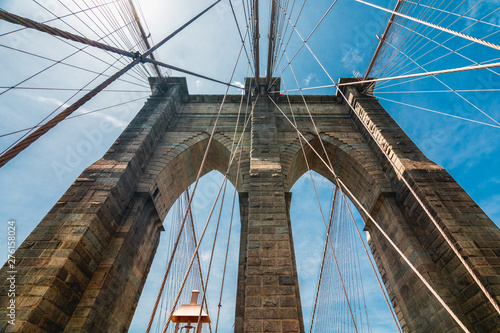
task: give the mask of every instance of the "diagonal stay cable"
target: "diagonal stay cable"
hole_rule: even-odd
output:
[[[134,99],[124,102],[112,105],[94,110],[85,112],[67,117],[65,120],[67,120],[98,112],[105,110],[111,109],[111,108],[124,105],[141,100],[147,97],[148,96],[144,96],[139,98]],[[43,125],[38,125],[31,127],[22,129],[7,133],[3,134],[0,134],[0,138],[12,135],[18,133],[35,129],[40,127]]]
[[[355,115],[356,115],[369,134],[390,163],[394,170],[402,180],[413,196],[422,208],[433,224],[440,233],[474,281],[479,287],[485,296],[498,314],[500,314],[500,307],[494,299],[458,250],[449,237],[444,231],[430,211],[417,194],[415,190],[411,187],[408,181],[402,174],[402,173],[395,164],[395,163],[384,149],[363,119],[358,114],[355,109],[339,87],[339,84],[334,81],[324,66],[319,60],[308,44],[305,44],[309,51],[331,81],[332,83],[336,85],[338,90]],[[437,297],[440,302],[459,325],[467,331],[463,324],[448,306],[442,301],[434,290],[430,288],[431,292]],[[296,28],[294,27],[295,31],[300,37],[303,40]],[[428,285],[428,282],[423,279],[424,284]],[[421,274],[415,269],[417,275]],[[330,171],[334,172],[332,167]]]
[[[123,50],[109,45],[67,32],[63,30],[49,26],[45,24],[37,22],[27,18],[22,17],[4,10],[0,8],[0,19],[4,20],[11,23],[25,26],[25,27],[34,29],[54,36],[58,36],[70,40],[88,45],[111,52],[130,57],[132,58],[136,56],[135,53]]]
[[[406,103],[393,100],[377,96],[376,98],[401,105],[402,105],[418,109],[425,111],[442,115],[449,117],[450,117],[463,120],[474,123],[496,128],[500,128],[500,126],[483,122],[478,121],[468,118],[458,116],[438,111]],[[371,95],[369,96],[376,97],[372,95]],[[452,91],[447,91],[450,92],[454,92]]]
[[[95,74],[99,74],[101,73],[90,69],[75,65],[64,62],[64,60],[57,60],[43,56],[23,50],[11,47],[6,45],[0,44],[0,47],[6,48],[11,50],[49,61],[62,65],[81,70],[87,72]],[[148,86],[135,82],[120,78],[118,81],[126,82],[127,83],[146,88],[150,88]],[[19,87],[19,84],[14,86],[4,86],[0,87],[2,89],[29,89],[24,87]],[[103,73],[102,76],[108,77],[111,76]]]
[[[218,0],[201,12],[185,24],[151,48],[141,56],[136,58],[129,64],[106,80],[63,111],[16,145],[0,156],[0,168],[39,138],[41,136],[47,132],[87,102],[129,70],[146,58],[165,43],[208,11],[222,0]]]
[[[492,117],[485,112],[480,108],[474,104],[468,99],[453,89],[447,84],[434,75],[431,76],[445,87],[451,91],[457,96],[473,107],[491,120],[498,125],[500,125],[500,123]],[[426,69],[411,58],[406,54],[401,51],[396,47],[386,41],[387,44],[392,47],[399,52],[400,52],[412,62],[416,65],[426,73],[430,73]]]
[[[151,63],[159,66],[191,75],[201,78],[224,85],[235,88],[240,89],[242,88],[229,82],[225,82],[215,79],[211,78],[207,76],[190,71],[168,64],[158,61],[153,60],[148,58],[149,59],[144,59],[145,62]]]
[[[204,236],[220,193],[222,189],[222,183],[216,198],[199,239],[195,250],[191,258],[191,260],[180,286],[163,329],[163,333],[167,331],[170,321],[178,302],[192,266],[194,262],[195,256],[198,251]],[[191,199],[187,205],[187,209],[190,209],[194,195],[206,161],[208,156],[209,149],[216,131],[218,124],[229,90],[229,85],[226,89],[224,96],[218,110],[216,118],[212,127],[211,133],[201,162],[193,188]],[[231,153],[231,157],[225,173],[224,180],[227,178],[231,166],[234,160],[238,146],[237,146],[235,151]],[[233,78],[243,49],[243,45],[240,50],[231,75],[230,82]],[[241,142],[244,132],[243,131],[239,141]],[[184,217],[184,221],[186,218],[187,211]]]
[[[87,11],[95,9],[102,6],[106,6],[118,1],[120,0],[115,0],[95,6],[83,9],[81,9],[78,11],[69,13],[69,14],[64,15],[60,16],[56,16],[55,18],[47,20],[40,23],[46,24],[44,23],[49,23],[54,21],[59,20],[72,16],[76,16]],[[21,28],[4,33],[0,34],[0,37],[28,29],[28,27],[24,27],[22,28]]]
[[[15,87],[14,90],[35,90],[56,91],[90,91],[91,89],[66,88],[56,87]],[[138,93],[142,92],[146,93],[150,93],[150,91],[148,90],[140,90],[120,89],[108,89],[103,91],[107,92],[128,93]],[[6,86],[0,86],[0,89],[7,89],[10,87]]]
[[[345,184],[339,178],[334,170],[329,164],[312,145],[293,123],[278,105],[277,105],[271,97],[270,99],[285,118],[298,132],[302,138],[322,163],[329,171],[333,175],[336,185],[344,189],[351,199],[355,201],[356,205],[362,209],[364,214],[370,219],[392,246],[409,266],[429,290],[434,295],[438,301],[446,310],[455,321],[465,332],[470,333],[470,332],[439,295],[416,268],[387,234],[358,200]]]
[[[498,50],[500,50],[500,45],[495,44],[469,35],[436,25],[419,19],[384,8],[361,0],[354,0],[367,5],[387,12],[392,13],[397,15],[419,23],[451,34],[488,47]]]
[[[307,168],[312,184],[321,215],[326,231],[328,229],[324,215],[321,206],[319,198],[307,158],[302,142],[293,110],[288,96],[287,94],[287,98],[295,129],[296,129],[298,138]],[[341,270],[338,262],[336,253],[332,244],[331,239],[328,238],[332,254],[339,277],[341,283],[342,289],[349,311],[350,316],[356,333],[358,332],[356,321],[354,317],[350,299],[349,300],[348,292],[346,288],[345,277],[342,276]],[[307,105],[304,95],[301,92],[301,97],[310,117],[314,127],[317,135],[321,143],[321,138],[318,130]],[[290,63],[290,68],[292,73],[298,87],[299,83],[292,66]],[[288,55],[284,49],[287,60],[289,60]],[[280,42],[282,42],[281,38],[278,36]],[[327,158],[328,158],[328,154],[326,154]],[[268,95],[269,99],[271,97]],[[274,105],[276,103],[273,101]]]
[[[115,64],[111,64],[94,78],[88,82],[80,89],[73,94],[63,102],[54,110],[47,115],[35,125],[32,129],[38,128],[40,129],[45,125],[40,125],[52,116],[56,112],[61,108],[65,106],[67,103],[81,92],[81,90],[86,88],[95,81],[102,76],[102,74],[111,68]],[[3,149],[2,154],[6,153],[10,149],[23,140],[23,139],[31,134],[32,130],[31,129],[26,133],[24,134],[4,150]],[[116,59],[115,63],[118,62]]]
[[[419,3],[406,0],[401,0],[409,3],[418,5],[423,7],[428,8],[455,16],[469,20],[471,20],[477,23],[481,23],[495,27],[499,27],[500,29],[500,25],[491,22],[483,21],[479,20],[475,18],[463,15],[448,11],[438,8],[422,4],[423,3],[417,2]]]
[[[295,53],[290,59],[285,67],[283,67],[279,74],[275,77],[281,77],[285,69],[289,67],[291,63],[295,58],[303,47],[307,45],[307,42],[323,21],[337,2],[339,0],[334,0],[333,2],[318,22],[310,33],[306,38],[307,39],[302,39],[302,43],[298,50]],[[286,12],[283,12],[283,8],[278,4],[278,5],[280,9],[288,20],[288,21],[292,26],[292,27],[296,32],[296,23],[294,24],[289,17]],[[275,83],[277,79],[276,79],[268,86],[272,86]],[[278,66],[280,64],[281,60],[278,62]],[[287,47],[282,48],[285,50],[286,48]],[[272,1],[276,1],[278,0],[274,0]],[[293,29],[292,32],[293,34]]]
[[[337,194],[338,187],[335,186],[335,190],[333,196],[332,205],[331,205],[329,221],[325,242],[319,276],[317,286],[315,297],[310,324],[309,333],[312,333],[313,326],[317,307],[319,294],[323,275],[324,265],[326,257],[329,242],[331,226],[332,226],[333,215],[335,206],[336,192]]]
[[[80,52],[85,52],[84,50],[90,46],[88,45],[85,46],[81,48],[77,48],[77,50],[61,59],[55,62],[47,67],[28,77],[24,79],[16,84],[1,92],[0,91],[0,95],[2,95],[14,88],[28,81],[46,71],[61,63],[66,60]],[[110,65],[109,63],[106,64]]]

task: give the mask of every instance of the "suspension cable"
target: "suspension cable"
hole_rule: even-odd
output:
[[[403,28],[408,30],[419,36],[428,40],[442,47],[448,51],[452,52],[460,57],[469,61],[476,65],[480,65],[480,63],[475,61],[459,52],[455,51],[449,47],[442,45],[445,43],[439,43],[432,39],[419,33],[418,31],[415,31],[409,28],[404,26],[397,23],[394,24],[401,26],[401,28]],[[488,71],[500,77],[500,73],[496,72],[489,68],[487,68]],[[426,66],[424,65],[423,65],[421,66]],[[409,58],[411,57],[410,55]]]
[[[388,33],[393,23],[396,16],[395,14],[392,14],[380,39],[375,51],[369,64],[363,79],[367,79],[379,54],[381,49],[383,45],[383,41],[387,38]],[[395,7],[394,12],[397,12],[400,6],[401,6],[402,0],[397,0],[397,3]]]
[[[325,242],[320,270],[314,302],[312,314],[310,326],[309,333],[313,332],[312,331],[314,321],[318,298],[322,279],[325,260],[329,242],[330,234],[331,227],[332,223],[337,191],[338,187],[335,186],[332,203],[330,211],[330,215],[329,220]]]
[[[41,136],[57,125],[61,121],[70,115],[117,79],[140,62],[141,60],[146,58],[165,43],[193,22],[220,2],[222,0],[217,0],[217,1],[204,10],[193,18],[147,51],[140,57],[136,58],[129,64],[102,83],[63,111],[23,140],[0,156],[0,168],[4,165]]]
[[[413,4],[417,5],[437,11],[443,12],[448,14],[469,20],[471,20],[477,23],[481,23],[500,28],[500,25],[494,23],[483,21],[481,21],[472,17],[470,17],[451,12],[442,9],[429,6],[423,4],[419,2],[418,3],[406,0],[401,0],[412,4]]]
[[[79,10],[80,11],[72,12],[69,14],[58,16],[55,18],[47,20],[42,22],[44,24],[72,16],[75,16],[84,12],[95,9],[102,6],[106,6],[121,0],[112,0],[112,1],[95,6]],[[0,34],[0,37],[4,36],[21,31],[28,29],[27,27],[22,27],[24,28],[21,28],[4,33]]]
[[[459,93],[455,91],[448,85],[434,75],[431,76],[444,86],[451,91],[456,95],[480,112],[498,125],[500,125],[500,123],[481,109],[464,97]],[[426,73],[430,73],[424,67],[419,64],[414,60],[404,53],[402,54]],[[388,42],[386,40],[386,43],[390,46],[394,48],[399,52],[401,52],[400,50]]]
[[[105,107],[94,110],[71,116],[69,116],[64,120],[68,120],[74,118],[75,118],[94,113],[105,110],[110,109],[114,107],[125,105],[134,102],[141,100],[147,97],[148,96],[144,96],[139,98],[120,103]],[[3,134],[0,134],[0,138],[12,135],[18,133],[35,129],[42,126],[43,125],[37,125],[35,126],[26,128],[18,130]]]
[[[303,39],[302,38],[302,43],[298,50],[297,50],[288,62],[287,64],[281,71],[277,77],[281,77],[284,71],[292,62],[303,47],[303,46],[307,46],[307,42],[310,38],[327,16],[338,0],[334,0],[333,2],[318,22],[310,33],[305,40]],[[294,30],[296,30],[296,22],[294,25],[291,21],[290,17],[284,11],[284,14],[288,20]],[[283,11],[282,7],[278,4],[279,8],[283,13]],[[276,78],[271,85],[269,86],[271,86],[276,82]],[[287,49],[286,48],[285,46],[283,50]],[[279,63],[278,61],[278,66],[281,61],[281,59]],[[282,40],[281,43],[283,45]],[[277,0],[272,0],[275,1]],[[293,29],[292,32],[293,34]]]
[[[134,53],[116,48],[103,43],[70,33],[57,28],[51,27],[45,24],[33,21],[33,20],[19,16],[15,14],[7,12],[3,9],[0,9],[0,19],[4,20],[11,23],[25,26],[25,27],[33,29],[50,34],[50,35],[57,36],[70,40],[91,46],[104,50],[133,58],[135,55]]]
[[[399,70],[408,66],[408,64],[398,69],[398,67],[394,65],[388,67],[386,71],[387,73],[392,74],[396,69]],[[462,15],[464,15],[473,10],[476,7],[485,0],[481,0],[475,4],[470,8]],[[466,0],[462,0],[451,12],[455,12]],[[459,17],[457,19],[447,25],[447,28],[449,28],[459,21]],[[437,25],[444,23],[446,19],[451,15],[447,14]],[[419,51],[428,44],[428,42],[418,48],[413,54],[417,53]],[[388,63],[391,58],[389,58],[384,66],[378,70],[380,74],[384,67],[388,65]],[[441,35],[444,31],[440,31],[434,38],[436,38]],[[460,31],[461,33],[473,25],[471,25]],[[432,28],[426,35],[429,35],[433,30]],[[417,22],[414,22],[413,26],[417,26]],[[456,36],[451,36],[448,40],[453,38]],[[420,27],[425,27],[427,26],[420,25]],[[450,2],[446,9],[452,3]],[[392,53],[391,57],[396,54]],[[430,53],[429,51],[424,54]],[[435,49],[434,47],[431,51]],[[379,76],[381,75],[376,75]]]
[[[347,199],[344,192],[342,190],[341,193],[342,197],[347,208],[360,240],[362,244],[367,257],[375,276],[378,284],[381,290],[392,317],[399,332],[402,333],[402,331],[395,315],[394,311],[386,294],[385,290],[377,272],[371,256],[370,255],[364,241],[363,237],[362,237],[354,217],[349,204],[348,205]]]
[[[221,283],[217,315],[216,321],[215,332],[216,333],[218,332],[218,327],[220,315],[222,304],[222,299],[225,280],[226,271],[228,258],[230,241],[233,222],[234,211],[237,191],[239,178],[240,169],[241,161],[241,157],[243,149],[240,149],[239,154],[236,176],[235,186],[235,190],[233,196],[232,208],[231,213],[227,242]],[[231,151],[233,151],[235,141],[242,107],[243,100],[245,95],[243,93],[238,111],[238,115],[233,136]],[[245,114],[245,124],[247,119],[248,109],[248,104],[250,100],[250,94],[248,94],[246,107]],[[250,61],[247,68],[250,70],[251,64]],[[251,86],[249,90],[251,91]],[[248,76],[248,69],[247,74]]]
[[[249,66],[250,64],[250,69],[252,73],[252,76],[255,76],[254,70],[252,66],[252,62],[248,53],[245,42],[247,35],[250,35],[249,27],[247,23],[246,28],[247,26],[245,37],[243,37],[234,9],[233,5],[231,0],[229,0],[230,7],[232,12],[235,23],[241,40],[244,46],[244,49]]]
[[[425,279],[405,256],[404,254],[382,229],[372,216],[371,216],[348,188],[340,179],[335,172],[316,150],[306,138],[298,129],[288,117],[274,101],[270,98],[278,109],[289,123],[298,131],[301,137],[307,144],[322,163],[330,172],[333,176],[334,182],[343,188],[352,200],[356,202],[357,206],[359,206],[370,220],[374,223],[381,232],[384,237],[388,240],[390,244],[406,262],[424,284],[455,321],[465,332],[470,333],[470,332],[460,320]]]
[[[446,28],[416,18],[400,13],[369,3],[362,0],[354,0],[356,1],[378,9],[388,12],[416,22],[454,35],[468,40],[500,51],[500,46],[496,44],[474,37]]]
[[[368,126],[360,117],[350,102],[339,87],[339,85],[333,80],[328,72],[311,49],[307,43],[305,45],[332,82],[333,84],[337,84],[337,88],[340,93],[353,112],[358,118],[381,151],[386,157],[395,171],[415,198],[424,211],[428,216],[436,228],[440,233],[473,279],[482,291],[495,310],[500,314],[500,307],[496,302],[480,280],[467,263],[456,247],[431,213],[426,206],[413,189],[384,149],[371,131]],[[461,327],[463,324],[450,309],[449,312]],[[333,173],[334,172],[325,149],[323,145],[322,146],[324,151],[329,162],[329,167]],[[294,26],[294,29],[301,39],[303,40],[300,34]],[[444,304],[444,302],[440,299],[438,300]],[[447,311],[450,308],[446,306]],[[424,284],[428,284],[426,280]],[[434,295],[435,290],[432,290]]]
[[[458,116],[438,111],[427,108],[414,105],[389,99],[378,96],[376,98],[390,102],[410,107],[430,112],[446,116],[467,121],[474,123],[483,125],[496,128],[500,128],[500,126],[492,124],[486,123],[468,118]],[[374,95],[370,95],[370,96],[375,97]]]
[[[214,137],[224,104],[228,94],[229,86],[227,86],[226,91],[223,98],[218,111],[205,151],[203,158],[201,162],[193,188],[193,193],[187,205],[188,209],[190,209],[195,192],[204,167],[213,138]],[[195,258],[195,252],[192,257],[188,268],[185,274],[171,310],[164,327],[162,332],[166,332],[175,308],[180,297],[182,290],[184,287],[186,280]],[[211,215],[215,206],[213,206],[210,213],[195,250],[197,252],[201,243],[207,227],[210,220]],[[235,72],[243,49],[243,45],[240,50],[231,75],[230,82],[232,81]],[[216,199],[216,202],[222,188],[222,184]],[[228,168],[231,166],[233,158],[232,160],[231,158]],[[186,212],[183,219],[185,219],[187,215],[187,210]],[[224,178],[227,178],[228,169]]]
[[[457,52],[473,44],[475,44],[471,42],[467,44],[445,54],[438,57],[434,57],[433,59],[422,65],[422,66],[426,66],[437,61]],[[381,85],[377,86],[378,90],[387,88],[403,84],[406,84],[421,79],[420,77],[415,79],[407,80],[405,81],[388,85],[383,84],[388,82],[382,82]],[[437,45],[435,47],[417,58],[414,60],[418,60],[430,52],[437,48]],[[500,32],[500,29],[485,36],[485,38],[495,35]],[[481,64],[489,63],[495,61],[500,60],[500,58],[496,58],[493,60],[485,61]],[[438,45],[443,44],[455,37],[451,37]],[[403,74],[408,74],[414,70],[409,70]],[[471,27],[472,25],[462,30],[463,31]],[[408,64],[401,68],[401,69],[405,68]]]
[[[203,289],[205,289],[207,284],[208,284],[208,275],[207,277],[206,284],[204,281],[201,263],[199,252],[196,252],[196,256],[197,264],[198,265],[201,284]],[[197,239],[196,234],[194,220],[192,210],[193,209],[189,209],[189,218],[191,226],[193,239],[195,247],[196,247],[197,243]],[[206,299],[206,298],[202,301],[202,305],[204,302],[207,313],[208,316],[209,314],[208,303]],[[188,202],[190,198],[189,194],[189,190],[188,189],[185,191],[187,200]],[[209,323],[209,328],[211,333],[211,323]]]
[[[350,316],[356,332],[358,332],[358,330],[349,298],[347,292],[343,277],[342,276],[335,251],[331,241],[331,239],[329,239],[331,249],[336,268],[338,273],[342,288],[349,310]],[[311,173],[309,164],[303,148],[302,142],[300,138],[299,133],[297,134],[301,148],[312,183],[314,191],[319,207],[324,225],[326,230],[328,229],[327,226],[316,189]],[[291,106],[289,98],[288,102],[292,116],[295,126],[294,126],[298,132],[296,120],[294,114],[293,109]],[[290,68],[292,72],[295,79],[297,85],[299,85],[298,81],[296,77],[291,64],[290,63]],[[301,95],[306,108],[310,116],[311,116],[305,99],[303,95]],[[313,124],[316,130],[317,136],[321,139],[318,131],[314,122],[311,118]],[[285,50],[285,55],[288,61],[289,60],[286,52]],[[269,99],[273,99],[268,95]],[[276,103],[273,101],[274,105]]]
[[[433,63],[448,56],[465,48],[475,43],[471,42],[453,51],[447,53],[438,57],[432,57],[434,58],[423,65],[424,66]],[[420,55],[415,59],[417,61],[431,52],[435,50],[457,36],[452,35],[444,41],[439,43],[431,49]],[[395,68],[385,76],[391,75],[397,71],[401,71],[411,63],[407,63],[407,64],[399,68]],[[424,47],[430,43],[430,40],[413,52],[410,56],[414,55]],[[482,17],[479,21],[483,20],[497,11],[500,10],[500,6],[498,8],[486,15]],[[471,11],[480,3],[485,0],[481,0],[469,9],[468,9],[466,13],[460,15],[462,16]],[[478,23],[476,22],[467,26],[459,32],[461,33],[469,29]],[[491,33],[483,37],[483,39],[490,37],[494,35],[500,31],[500,30]],[[460,20],[458,18],[448,25],[449,28],[454,24]],[[407,71],[402,74],[408,74],[417,68]],[[443,33],[441,30],[434,38],[434,39]],[[384,82],[380,85],[383,86]],[[465,0],[461,1],[464,2]]]

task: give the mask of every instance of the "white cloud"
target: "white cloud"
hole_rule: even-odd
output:
[[[64,103],[61,101],[57,99],[53,98],[49,98],[40,96],[36,96],[34,99],[39,102],[43,103],[47,103],[55,105],[59,107],[63,107],[66,108],[70,106],[70,104]]]
[[[308,85],[312,82],[310,81],[317,81],[316,75],[315,73],[311,73],[304,79],[303,80],[305,86],[310,86]]]
[[[102,120],[110,122],[114,126],[120,128],[126,128],[127,123],[117,118],[105,113],[95,112],[94,113],[90,113],[87,115],[94,117],[102,119]],[[39,96],[35,96],[35,100],[42,103],[48,103],[62,108],[66,108],[71,105],[63,102],[55,98],[50,98]],[[90,110],[84,108],[80,108],[77,112],[81,114],[89,112]]]
[[[23,239],[71,183],[74,178],[68,176],[64,184],[54,180],[50,167],[50,160],[58,155],[64,161],[64,147],[72,137],[72,129],[58,126],[40,141],[40,145],[34,145],[2,169],[2,184],[6,184],[1,207],[3,219],[16,217],[23,226],[19,240]],[[177,66],[227,82],[238,52],[239,38],[227,4],[220,4],[214,10],[177,36],[156,52],[157,58]],[[144,13],[153,37],[157,41],[169,34],[206,7],[206,2],[199,0],[191,0],[188,7],[177,1],[151,1],[142,2]],[[44,93],[43,97],[29,94],[29,99],[39,103],[28,103],[28,98],[12,98],[16,93],[2,95],[2,122],[12,124],[12,129],[18,129],[17,117],[22,117],[27,126],[63,103],[67,96],[54,92]],[[436,150],[435,155],[449,159],[450,166],[457,167],[463,164],[466,170],[472,172],[485,156],[495,153],[495,137],[473,138],[467,137],[457,130],[450,134],[467,142],[459,146],[450,139],[449,153]],[[59,60],[75,50],[53,38],[44,38],[42,33],[27,31],[6,36],[8,45]],[[52,63],[18,53],[4,51],[2,65],[3,85],[14,85]],[[66,87],[80,88],[96,75],[59,65],[29,81],[25,86]],[[352,47],[341,55],[342,66],[338,66],[338,56],[330,56],[334,64],[326,64],[338,70],[343,66],[350,72],[363,71],[367,60],[362,51],[371,52],[354,41]],[[296,229],[303,238],[309,237],[312,221],[308,213],[313,209],[318,210],[315,196],[310,189],[309,196],[297,203],[296,208],[304,213],[303,218],[291,217],[299,224]],[[37,5],[31,2],[5,2],[5,9],[36,20],[53,18]],[[92,126],[89,120],[100,122],[108,121],[118,128],[127,125],[121,109],[115,116],[100,111],[78,119],[87,128]],[[223,93],[225,86],[188,76],[189,91],[193,93]],[[67,62],[97,71],[102,70],[105,65],[83,54],[81,57],[73,57]],[[322,189],[327,199],[323,207],[327,212],[331,193],[331,182],[313,173],[314,180],[318,189]],[[487,213],[499,217],[498,196],[488,194],[482,203]],[[98,96],[77,113],[84,112],[112,104],[106,94]],[[245,75],[246,61],[244,54],[233,80],[234,84],[243,87],[242,79]],[[305,86],[322,83],[313,72],[302,79]],[[83,161],[72,173],[77,174],[99,154],[96,147],[95,154]],[[303,175],[295,185],[312,188],[309,175]],[[89,38],[95,37],[76,21],[67,21]],[[297,239],[296,248],[298,253],[314,240]],[[310,263],[318,264],[317,257],[309,261],[297,257],[298,264],[308,269]],[[112,88],[138,88],[132,84],[119,81],[113,83]],[[238,246],[234,246],[234,260],[228,265],[234,269],[237,265]],[[242,16],[241,3],[235,2],[236,15]],[[344,37],[355,41],[350,30],[337,39]],[[322,230],[322,220],[319,215],[315,221],[319,226],[315,230]],[[60,6],[55,12],[60,16],[66,14],[65,9]],[[61,22],[53,21],[53,25],[65,29],[69,29]],[[482,13],[470,12],[468,16],[480,18]],[[227,317],[228,326],[234,313],[232,308]],[[157,13],[175,13],[167,19]],[[236,287],[228,285],[224,290],[235,292]],[[209,251],[202,255],[204,262],[209,259]],[[58,131],[62,135],[52,139],[50,135]],[[483,4],[495,4],[497,0],[486,0]],[[316,51],[335,48],[324,45]],[[125,74],[124,79],[135,82],[139,82]],[[308,274],[313,276],[319,272],[311,269]],[[236,280],[236,273],[225,282]],[[62,148],[56,145],[59,140],[64,142]],[[152,268],[151,273],[153,278],[158,271]],[[302,293],[303,300],[312,295]],[[79,141],[70,141],[73,148]],[[213,263],[215,272],[220,263]],[[239,241],[237,232],[232,240]],[[418,120],[420,132],[423,120]],[[155,281],[161,281],[162,271]],[[106,149],[108,142],[98,149]],[[152,296],[158,291],[154,285]],[[482,26],[478,24],[471,29],[478,29]],[[490,22],[499,19],[492,16]],[[266,41],[263,32],[261,42]],[[234,301],[235,295],[230,295],[230,299]],[[96,50],[95,55],[104,55]],[[137,320],[142,319],[138,311]],[[185,74],[173,73],[178,77]],[[27,202],[31,209],[25,209]],[[436,141],[435,146],[439,148],[440,144]],[[55,0],[49,0],[53,4],[57,4]],[[143,302],[147,303],[147,293]],[[408,84],[405,89],[412,90]],[[498,182],[498,176],[492,180]],[[134,331],[143,331],[142,327]],[[332,76],[339,74],[332,71]],[[5,28],[13,28],[5,24]]]
[[[232,84],[233,84],[243,89],[244,89],[245,86],[242,82],[238,81],[233,81]]]
[[[351,49],[347,50],[342,59],[342,62],[345,68],[349,70],[356,70],[358,66],[363,60],[363,56],[357,48],[349,48]]]

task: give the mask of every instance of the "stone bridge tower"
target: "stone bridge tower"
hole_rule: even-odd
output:
[[[158,244],[163,221],[170,207],[183,191],[195,181],[222,96],[189,95],[184,78],[169,78],[167,91],[152,95],[142,109],[104,156],[84,171],[17,250],[16,326],[6,325],[8,283],[3,283],[0,292],[1,321],[0,332],[126,332],[130,323]],[[323,144],[337,174],[366,209],[376,220],[471,332],[500,332],[499,316],[395,172],[374,140],[381,144],[498,304],[500,297],[500,231],[495,225],[444,169],[427,159],[375,99],[364,95],[354,85],[342,90],[354,106],[355,112],[338,96],[305,96],[321,134],[321,140],[315,133],[300,96],[291,96],[291,102],[299,128],[318,152]],[[296,132],[264,93],[252,98],[254,106],[242,153],[241,169],[237,180],[235,164],[229,168],[228,178],[238,189],[241,211],[241,236],[235,332],[304,332],[289,214],[292,185],[307,170],[304,155],[312,169],[333,181],[332,175],[308,145],[302,150]],[[370,245],[404,332],[461,332],[460,328],[370,222],[365,219]],[[232,137],[241,96],[228,96],[202,173],[217,169],[224,174],[228,169]],[[274,94],[273,100],[286,111],[289,102]],[[2,282],[9,277],[9,268],[5,265],[1,271]]]

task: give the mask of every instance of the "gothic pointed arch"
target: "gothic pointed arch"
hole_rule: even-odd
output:
[[[233,185],[237,185],[236,177],[238,164],[236,158],[231,159],[231,141],[222,134],[215,134],[211,141],[207,133],[191,133],[187,140],[179,140],[173,136],[166,135],[144,175],[139,186],[141,190],[146,191],[150,194],[161,217],[164,218],[172,205],[185,190],[196,181],[198,174],[200,178],[211,171],[216,170],[225,175],[227,171],[228,179]],[[178,142],[172,142],[174,138]]]

